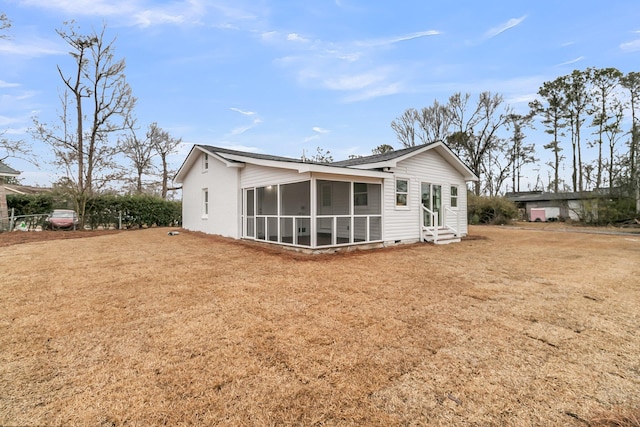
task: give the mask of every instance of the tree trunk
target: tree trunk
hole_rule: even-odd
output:
[[[166,155],[164,154],[162,155],[161,156],[163,169],[162,180],[162,191],[161,195],[163,199],[166,199],[168,190],[168,168],[167,164]]]

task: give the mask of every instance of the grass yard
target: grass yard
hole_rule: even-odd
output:
[[[376,250],[313,256],[188,232],[169,237],[166,229],[65,235],[79,238],[50,240],[63,234],[45,234],[15,243],[10,235],[0,233],[0,425],[100,425],[257,425],[393,426],[412,425],[570,425],[637,425],[640,410],[640,235],[613,235],[527,230],[504,227],[472,227],[470,238],[458,244],[439,246],[421,244]]]

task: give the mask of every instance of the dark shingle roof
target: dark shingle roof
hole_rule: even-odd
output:
[[[235,150],[213,146],[207,145],[198,145],[201,147],[210,152],[217,153],[221,154],[224,158],[224,154],[236,155],[241,156],[263,160],[267,160],[284,162],[299,163],[310,163],[328,165],[336,165],[333,163],[321,163],[308,161],[304,162],[300,159],[298,159],[287,157],[264,154],[249,152]]]
[[[308,163],[333,166],[334,167],[347,167],[361,165],[365,164],[382,162],[401,157],[405,155],[423,148],[430,144],[425,144],[417,146],[391,151],[385,153],[359,157],[345,160],[328,163],[315,162],[311,161],[303,161],[300,159],[264,154],[241,151],[208,145],[198,145],[209,152],[218,153],[224,157],[224,154],[228,154],[241,156],[263,160],[267,160],[296,163]]]
[[[425,144],[402,149],[390,151],[382,154],[377,154],[366,156],[354,158],[337,162],[333,162],[332,165],[337,166],[353,166],[372,163],[377,163],[386,161],[401,157],[405,155],[423,148],[432,143]]]
[[[1,161],[0,162],[0,175],[16,175],[16,176],[20,174],[20,172],[8,166]]]

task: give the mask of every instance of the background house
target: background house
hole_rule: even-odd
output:
[[[4,230],[8,225],[8,211],[6,198],[5,183],[5,178],[10,177],[15,177],[19,176],[20,172],[8,166],[0,161],[0,230]]]
[[[621,196],[611,192],[609,188],[592,191],[555,193],[539,191],[519,192],[512,192],[506,193],[505,197],[515,203],[519,210],[519,220],[534,221],[540,217],[540,210],[544,210],[544,220],[562,220],[567,219],[577,221],[583,220],[586,218],[597,218],[599,200],[604,199],[617,198]]]
[[[363,244],[391,244],[424,241],[445,242],[458,240],[467,233],[467,201],[466,182],[478,179],[444,143],[437,142],[382,154],[332,163],[316,163],[276,156],[244,152],[205,145],[194,145],[174,179],[183,186],[183,228],[236,238],[249,239],[312,249]]]

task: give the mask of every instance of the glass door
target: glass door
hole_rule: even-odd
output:
[[[442,226],[442,186],[423,182],[421,185],[421,203],[428,209],[435,213],[438,213],[438,222],[437,226]],[[428,227],[432,227],[431,215],[427,212],[423,212],[424,217],[423,222],[424,226]]]

